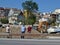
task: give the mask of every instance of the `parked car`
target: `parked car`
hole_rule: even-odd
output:
[[[4,28],[8,25],[10,24],[4,24],[0,22],[0,27]]]
[[[0,24],[0,27],[2,27],[2,24]]]
[[[60,27],[51,27],[47,29],[47,32],[50,33],[60,33]]]
[[[19,25],[18,22],[15,22],[14,25]]]
[[[0,21],[0,27],[2,27],[2,23]]]

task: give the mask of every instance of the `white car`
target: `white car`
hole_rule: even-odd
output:
[[[47,29],[47,32],[50,33],[59,33],[60,31],[60,27],[49,27],[51,28]]]

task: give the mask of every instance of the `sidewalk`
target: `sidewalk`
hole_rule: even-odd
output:
[[[53,38],[55,39],[17,39],[5,38],[0,38],[0,42],[1,40],[5,41],[3,40],[9,40],[20,41],[55,41],[53,40],[57,41],[60,41],[60,38],[58,39]]]
[[[60,39],[60,36],[47,36],[48,39]]]

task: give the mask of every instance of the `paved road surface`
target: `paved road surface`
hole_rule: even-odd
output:
[[[35,39],[27,39],[29,40],[25,39],[0,39],[0,45],[60,45],[60,40],[55,39],[57,40],[53,40],[51,39],[52,40],[48,39],[37,39],[39,40]]]

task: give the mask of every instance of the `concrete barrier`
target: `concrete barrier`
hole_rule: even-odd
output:
[[[47,34],[24,34],[23,33],[25,39],[31,38],[32,39],[60,39],[60,35],[58,34],[49,34],[45,33]],[[0,33],[0,38],[9,38],[7,37],[12,38],[21,38],[21,36],[22,34],[18,34],[14,33],[16,34],[10,33],[12,34],[4,33]]]

